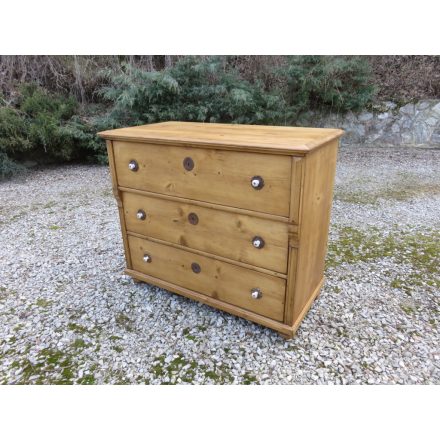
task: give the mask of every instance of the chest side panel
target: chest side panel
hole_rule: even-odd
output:
[[[307,155],[305,159],[299,231],[299,244],[296,268],[295,293],[294,293],[292,322],[299,317],[309,303],[317,288],[323,280],[325,260],[327,248],[328,234],[332,202],[334,178],[335,174],[338,144],[338,139]]]

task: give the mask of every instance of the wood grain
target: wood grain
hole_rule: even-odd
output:
[[[289,214],[289,222],[293,224],[298,224],[299,222],[300,203],[301,199],[302,184],[304,168],[303,169],[304,158],[292,157],[292,164],[291,189],[291,193]]]
[[[288,235],[288,224],[258,218],[246,215],[241,215],[193,205],[123,192],[122,197],[126,228],[133,232],[206,252],[283,273],[287,273]],[[252,241],[255,236],[260,236],[265,241],[264,248],[258,249],[253,246]],[[190,213],[195,214],[199,220],[196,225],[191,224],[188,217]],[[145,220],[139,220],[136,215],[141,208],[146,214]]]
[[[198,255],[205,256],[211,258],[237,266],[242,267],[269,275],[278,277],[287,280],[287,274],[285,274],[267,269],[260,267],[251,265],[247,263],[241,262],[223,257],[219,255],[214,255],[201,250],[186,247],[176,243],[173,243],[156,238],[140,234],[133,232],[127,231],[127,235],[129,235],[157,243],[172,247],[183,250],[190,250],[193,254]]]
[[[198,149],[194,148],[123,142],[114,142],[113,144],[118,184],[122,186],[197,200],[206,201],[289,217],[289,207],[291,171],[291,159],[283,156],[269,156],[261,154]],[[251,186],[251,178],[260,175],[264,180],[264,188],[257,190]],[[190,157],[194,162],[194,168],[190,171],[185,170],[183,162],[186,157]],[[137,172],[129,171],[128,164],[133,158],[140,165]]]
[[[292,325],[298,318],[315,290],[317,285],[321,283],[323,277],[329,225],[332,201],[332,196],[338,145],[338,140],[331,142],[323,148],[313,152],[305,157],[305,169],[303,183],[303,191],[301,205],[301,216],[299,232],[299,245],[296,271],[293,306],[293,313],[288,317],[287,324]]]
[[[118,187],[116,169],[114,155],[113,142],[108,140],[106,142],[109,164],[112,180],[112,187],[113,193],[118,205],[118,211],[120,224],[122,235],[127,268],[131,269],[131,256],[129,251],[129,247],[127,237],[124,213],[123,212],[123,205],[122,201]]]
[[[148,282],[276,330],[288,339],[293,336],[322,287],[337,151],[341,130],[288,127],[276,127],[170,122],[101,132],[107,143],[113,190],[118,206],[128,272],[135,280]],[[262,176],[266,185],[260,190],[255,190],[250,183],[252,176]],[[265,248],[257,249],[251,245],[254,235],[265,239]],[[253,300],[250,293],[252,288],[260,288],[264,294],[261,299]],[[191,157],[195,167],[187,171],[182,164],[186,157]],[[134,159],[140,167],[136,172],[128,170],[128,163]],[[140,208],[148,214],[144,221],[138,220],[135,215]],[[192,263],[200,264],[201,272],[196,274],[191,268]],[[191,224],[188,219],[190,212],[197,215],[197,222]],[[148,263],[142,259],[147,252],[153,261]]]
[[[156,193],[148,191],[125,187],[119,185],[118,187],[119,191],[128,192],[145,196],[178,202],[187,203],[196,206],[205,207],[211,209],[233,213],[240,215],[245,215],[289,224],[292,227],[297,228],[297,225],[291,224],[288,217],[286,217],[250,210],[207,202],[189,199],[184,197],[178,197],[165,194]]]
[[[278,321],[283,321],[285,289],[286,282],[282,279],[198,255],[185,251],[138,238],[132,236],[128,236],[129,245],[131,253],[132,264],[134,270],[200,293]],[[254,300],[251,296],[251,291],[254,287],[262,290],[262,298]],[[200,273],[194,273],[192,269],[192,263],[197,263],[201,269]],[[146,253],[151,257],[151,262],[147,263],[142,260]]]
[[[299,127],[226,124],[218,124],[169,121],[160,123],[104,131],[98,134],[106,139],[176,145],[191,146],[198,148],[214,148],[221,147],[221,149],[275,154],[302,155],[342,135],[343,131],[338,129]]]

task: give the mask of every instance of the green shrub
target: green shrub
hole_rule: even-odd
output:
[[[265,90],[262,82],[251,83],[241,77],[237,70],[229,66],[220,57],[211,57],[203,60],[193,57],[184,57],[174,67],[158,72],[149,72],[126,65],[121,73],[106,72],[110,85],[101,90],[103,97],[111,103],[112,109],[104,123],[107,127],[117,127],[123,125],[150,123],[167,120],[285,125],[292,124],[301,113],[311,109],[331,110],[339,112],[355,111],[363,108],[372,100],[375,91],[371,81],[371,73],[367,62],[359,57],[315,56],[290,56],[287,66],[277,71],[277,83],[283,85],[270,91]]]
[[[60,127],[59,130],[60,134],[68,141],[72,152],[76,152],[74,158],[80,160],[85,160],[104,164],[108,163],[107,154],[104,141],[96,135],[97,132],[108,128],[106,125],[102,126],[95,117],[90,120],[92,121],[87,122],[79,116],[75,115],[65,124]]]
[[[337,112],[357,111],[362,109],[374,98],[375,88],[372,82],[372,75],[368,62],[360,57],[326,56],[294,56],[289,59],[288,65],[279,73],[285,78],[287,89],[287,101],[297,115],[310,109],[331,110]]]
[[[0,180],[11,176],[15,174],[16,174],[24,169],[24,167],[18,163],[12,160],[8,157],[6,153],[0,151]]]
[[[59,95],[50,94],[46,91],[33,85],[28,84],[23,87],[20,105],[20,110],[25,116],[28,127],[27,135],[32,147],[32,155],[37,159],[41,161],[58,161],[71,160],[76,156],[74,139],[68,136],[63,129],[64,125],[68,123],[69,119],[76,114],[78,106],[77,102],[71,97],[66,98]]]
[[[149,123],[167,120],[256,124],[287,123],[288,111],[283,98],[277,91],[271,93],[264,90],[260,83],[253,84],[241,78],[236,70],[225,67],[220,58],[213,57],[203,60],[192,57],[186,57],[178,62],[175,66],[160,72],[148,72],[126,65],[122,73],[115,75],[108,71],[111,84],[102,90],[102,95],[114,105],[107,121],[108,126]]]
[[[21,161],[30,159],[42,163],[48,163],[89,159],[101,161],[103,157],[104,150],[104,143],[97,138],[95,126],[78,115],[79,109],[77,101],[73,98],[49,93],[45,90],[33,84],[26,84],[20,88],[15,107],[7,106],[0,107],[0,176],[4,177],[13,174],[22,168],[17,164]]]
[[[31,144],[27,136],[28,128],[24,116],[18,110],[8,107],[0,107],[0,151],[14,154],[31,148]]]
[[[105,104],[96,105],[96,109],[80,107],[75,98],[52,93],[34,84],[24,84],[19,89],[13,105],[0,99],[0,178],[10,175],[20,169],[19,162],[30,160],[40,163],[88,160],[103,162],[107,160],[104,142],[96,136],[96,132],[112,128],[171,120],[256,124],[291,125],[305,112],[311,109],[328,110],[342,112],[359,110],[368,105],[375,93],[368,64],[362,57],[320,56],[292,56],[283,69],[272,70],[270,91],[259,80],[247,81],[226,57],[183,57],[172,67],[159,71],[146,71],[126,63],[116,74],[114,69],[105,72],[102,83],[109,84],[98,92]]]
[[[24,168],[11,158],[16,157],[25,151],[31,149],[31,144],[28,138],[28,128],[24,116],[20,114],[17,110],[9,107],[0,107],[0,179],[11,176]]]

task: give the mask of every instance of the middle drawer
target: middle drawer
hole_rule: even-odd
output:
[[[284,223],[190,204],[127,192],[123,192],[122,197],[126,228],[129,231],[209,253],[282,273],[287,273],[288,245],[288,225]]]

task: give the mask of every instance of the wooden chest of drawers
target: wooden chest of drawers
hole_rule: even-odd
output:
[[[106,139],[114,193],[118,203],[127,267],[126,272],[136,280],[153,284],[271,328],[288,338],[292,337],[322,287],[337,149],[342,130],[175,122],[168,122],[100,132],[100,136]]]

